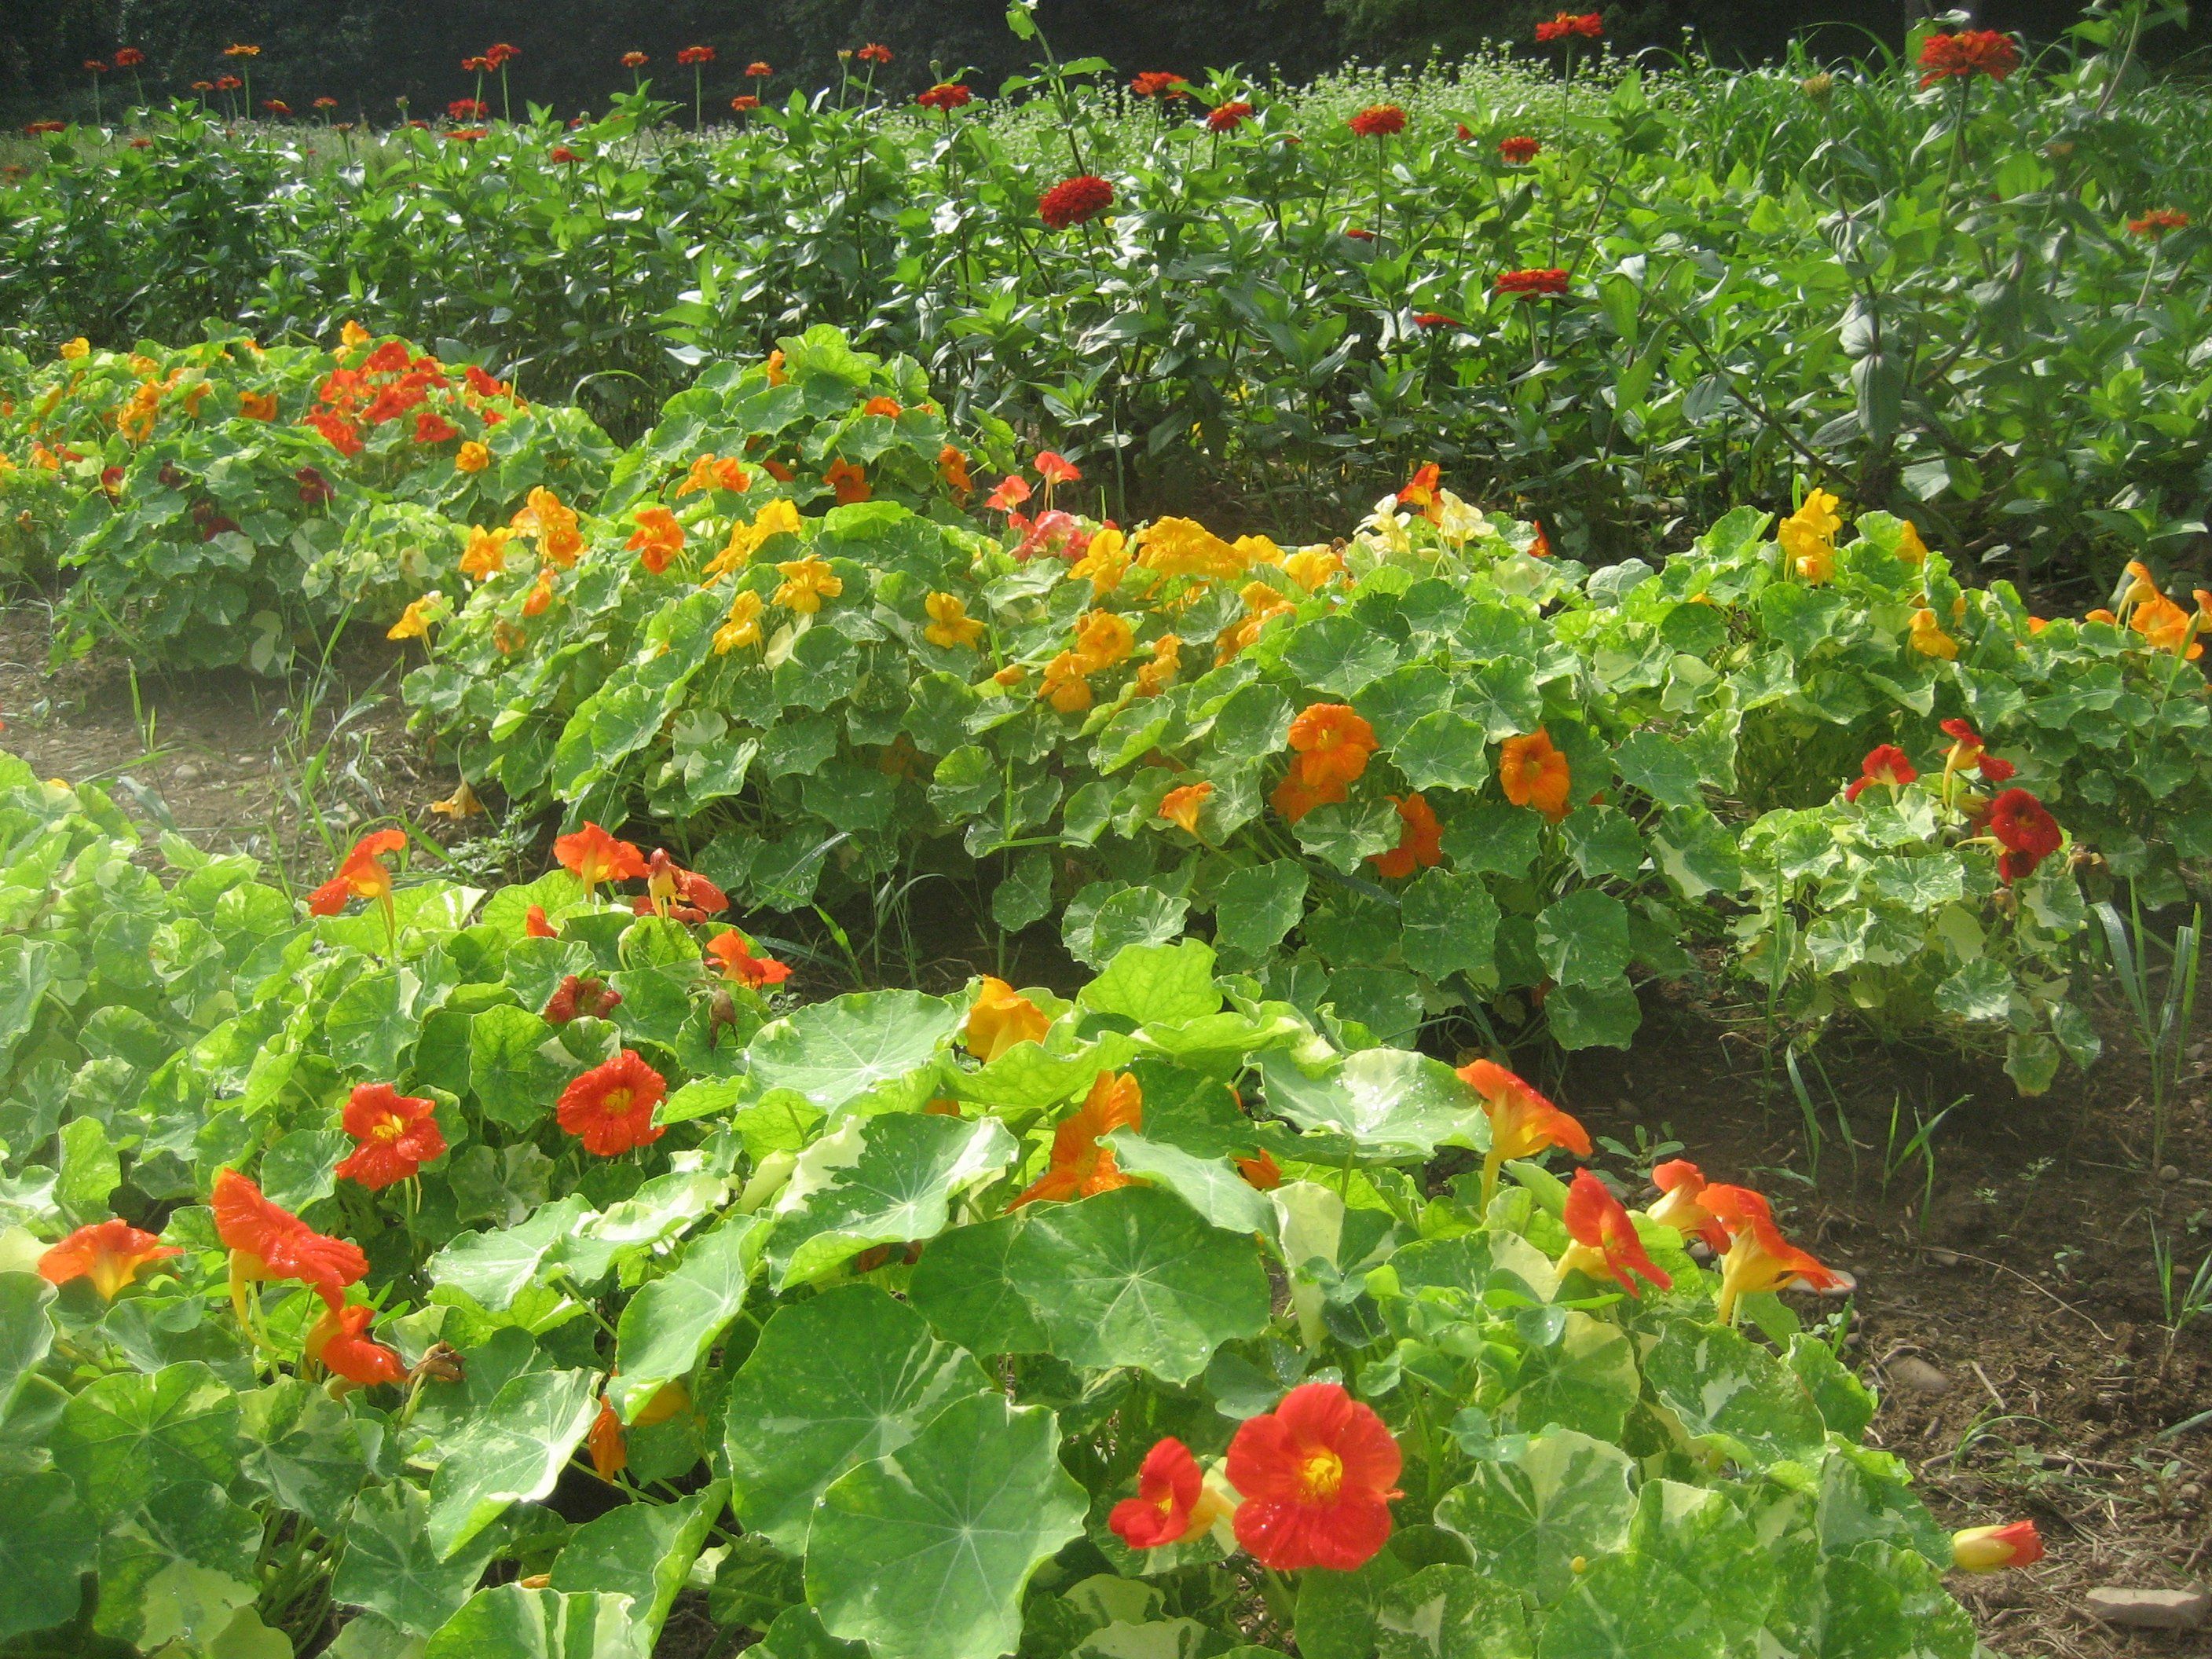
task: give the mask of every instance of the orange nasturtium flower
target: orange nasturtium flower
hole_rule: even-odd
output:
[[[968,617],[963,599],[957,595],[933,591],[925,599],[925,611],[930,620],[923,633],[928,643],[944,648],[978,649],[977,642],[987,629],[981,619]]]
[[[727,617],[713,635],[712,648],[716,654],[724,655],[741,647],[757,645],[761,641],[760,617],[765,606],[758,592],[748,589],[733,595]]]
[[[1486,1059],[1478,1059],[1458,1069],[1457,1075],[1478,1093],[1490,1122],[1492,1146],[1484,1164],[1482,1194],[1486,1208],[1496,1186],[1498,1171],[1505,1162],[1529,1157],[1557,1145],[1583,1158],[1589,1157],[1592,1145],[1583,1126],[1516,1074]]]
[[[1403,1466],[1401,1449],[1380,1416],[1336,1383],[1312,1382],[1291,1389],[1273,1412],[1250,1418],[1239,1426],[1228,1450],[1224,1473],[1241,1498],[1233,1526],[1238,1543],[1261,1564],[1279,1572],[1316,1567],[1341,1572],[1355,1570],[1379,1553],[1393,1530],[1389,1501],[1402,1495],[1395,1487]]]
[[[541,568],[523,602],[522,613],[526,617],[536,617],[550,608],[556,593],[556,568],[549,564]]]
[[[1435,866],[1442,862],[1442,827],[1422,794],[1415,792],[1402,798],[1390,797],[1402,824],[1399,845],[1387,853],[1370,855],[1368,860],[1383,878],[1395,879],[1411,876],[1419,869]]]
[[[791,976],[791,967],[770,957],[755,955],[745,936],[733,927],[707,942],[706,953],[714,957],[724,978],[756,990],[783,982]]]
[[[1674,1229],[1686,1240],[1693,1236],[1703,1238],[1716,1252],[1726,1250],[1729,1235],[1717,1217],[1703,1205],[1702,1197],[1708,1186],[1698,1167],[1686,1159],[1673,1159],[1654,1167],[1650,1176],[1663,1194],[1660,1201],[1649,1206],[1645,1212],[1651,1220]]]
[[[1039,695],[1048,700],[1055,710],[1063,714],[1079,714],[1090,708],[1093,696],[1077,653],[1064,650],[1046,664]]]
[[[948,444],[941,448],[938,459],[938,468],[940,477],[954,497],[957,504],[964,507],[974,493],[974,486],[967,457],[955,446]]]
[[[1361,776],[1377,745],[1372,726],[1347,704],[1316,703],[1306,708],[1292,720],[1288,732],[1288,743],[1297,757],[1293,768],[1301,781],[1311,787],[1346,786]]]
[[[265,422],[274,422],[277,414],[277,399],[274,394],[245,392],[240,393],[240,415],[241,418]]]
[[[355,1087],[343,1114],[342,1127],[356,1143],[356,1150],[336,1166],[334,1174],[374,1192],[415,1176],[422,1165],[443,1155],[447,1146],[434,1116],[434,1103],[431,1099],[400,1096],[390,1084],[376,1083]]]
[[[1716,1312],[1722,1323],[1732,1322],[1740,1297],[1798,1284],[1819,1290],[1849,1284],[1846,1277],[1823,1265],[1811,1255],[1788,1243],[1772,1218],[1771,1206],[1762,1194],[1740,1186],[1714,1184],[1705,1188],[1700,1201],[1725,1227],[1732,1241],[1721,1262],[1722,1284]]]
[[[1085,674],[1099,672],[1116,665],[1128,658],[1134,647],[1133,628],[1127,618],[1115,612],[1094,610],[1084,613],[1077,622],[1074,652],[1079,665]]]
[[[157,1237],[117,1218],[81,1227],[42,1253],[36,1266],[40,1277],[58,1286],[79,1278],[88,1278],[101,1299],[110,1301],[134,1280],[141,1270],[155,1262],[183,1254],[178,1248],[161,1245]]]
[[[220,1240],[228,1249],[233,1308],[241,1325],[250,1329],[246,1285],[253,1281],[295,1279],[333,1300],[367,1274],[368,1264],[364,1253],[349,1241],[318,1233],[298,1217],[267,1200],[253,1181],[234,1170],[225,1169],[216,1178],[209,1202]]]
[[[773,595],[773,603],[802,615],[817,612],[823,599],[839,597],[844,586],[826,562],[810,555],[799,560],[780,563],[775,568],[784,580]]]
[[[1176,824],[1194,837],[1199,836],[1199,822],[1205,803],[1213,792],[1213,785],[1209,781],[1200,781],[1171,789],[1164,796],[1158,809],[1158,817]]]
[[[392,887],[390,872],[381,861],[384,854],[399,851],[408,844],[405,832],[395,829],[374,832],[360,839],[349,851],[332,878],[316,890],[309,897],[310,914],[319,917],[339,914],[351,897],[374,899],[389,908]]]
[[[1234,1164],[1243,1179],[1257,1190],[1265,1191],[1273,1190],[1280,1185],[1283,1178],[1281,1169],[1267,1149],[1261,1147],[1255,1156],[1232,1158]]]
[[[659,1139],[666,1129],[652,1122],[653,1113],[665,1095],[665,1079],[633,1050],[623,1048],[611,1060],[580,1075],[567,1085],[556,1103],[556,1118],[562,1129],[579,1138],[586,1151],[598,1157],[611,1158]]]
[[[553,847],[557,861],[582,882],[588,897],[601,882],[645,878],[647,869],[643,854],[635,844],[618,839],[594,822],[587,821],[581,830],[557,837]]]
[[[1440,469],[1437,463],[1430,462],[1420,466],[1408,483],[1397,493],[1397,505],[1416,508],[1431,523],[1441,522],[1442,507],[1437,498],[1440,489]]]
[[[970,1054],[987,1065],[1024,1042],[1042,1043],[1052,1024],[1051,1018],[1005,981],[988,975],[983,977],[967,1015],[961,1040]]]
[[[639,914],[650,913],[688,922],[703,921],[707,915],[728,908],[729,901],[723,890],[706,876],[678,865],[664,848],[656,848],[647,861],[647,895],[635,902]]]
[[[1498,772],[1503,793],[1512,805],[1534,807],[1554,824],[1568,815],[1571,769],[1566,757],[1555,747],[1544,727],[1532,733],[1506,738],[1501,745]]]
[[[1953,1534],[1954,1566],[1959,1571],[1983,1573],[2031,1565],[2044,1559],[2045,1552],[2034,1522],[2031,1519],[2003,1525],[1966,1528]]]
[[[333,1375],[355,1386],[405,1383],[409,1372],[397,1352],[366,1334],[374,1310],[367,1305],[343,1306],[332,1300],[303,1338],[304,1357],[319,1364]]]
[[[1142,1129],[1142,1095],[1135,1076],[1100,1072],[1082,1107],[1056,1127],[1047,1172],[1009,1205],[1009,1209],[1042,1200],[1061,1200],[1079,1199],[1132,1184],[1134,1179],[1119,1170],[1113,1149],[1100,1144],[1101,1139],[1116,1128]]]
[[[1140,1549],[1158,1548],[1200,1538],[1235,1507],[1218,1490],[1207,1485],[1203,1472],[1182,1441],[1170,1436],[1160,1440],[1148,1452],[1139,1470],[1138,1495],[1116,1504],[1109,1516],[1109,1527],[1130,1547]]]
[[[1134,687],[1135,696],[1142,697],[1156,697],[1174,684],[1179,671],[1182,641],[1175,634],[1162,634],[1152,641],[1152,660],[1139,667]]]
[[[490,453],[487,447],[480,441],[471,440],[464,442],[456,453],[455,465],[457,471],[465,474],[478,474],[487,470],[490,463]]]
[[[536,538],[542,556],[562,569],[572,567],[584,548],[577,514],[549,489],[540,486],[531,489],[524,506],[511,520],[511,527]]]
[[[1578,1170],[1564,1205],[1563,1219],[1571,1242],[1558,1263],[1562,1273],[1572,1267],[1597,1280],[1616,1284],[1632,1298],[1640,1295],[1637,1279],[1663,1291],[1672,1289],[1672,1277],[1650,1261],[1636,1231],[1632,1217],[1623,1205],[1590,1170]]]
[[[470,526],[465,532],[465,547],[459,566],[462,574],[480,583],[505,568],[505,546],[514,532],[509,528],[490,529]]]
[[[696,459],[676,493],[678,499],[694,493],[718,489],[732,493],[744,493],[750,489],[750,479],[738,458],[721,458],[711,453]]]
[[[840,458],[832,461],[823,475],[823,482],[833,489],[836,505],[841,506],[865,502],[872,499],[872,490],[863,467]]]
[[[660,574],[683,549],[686,539],[684,528],[665,507],[648,506],[636,514],[634,531],[626,545],[628,550],[639,552],[641,562],[651,574]]]

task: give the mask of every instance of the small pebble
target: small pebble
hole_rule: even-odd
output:
[[[1934,1264],[1945,1267],[1957,1266],[1961,1259],[1958,1254],[1950,1250],[1931,1247],[1926,1252],[1928,1259]]]
[[[2145,1628],[2186,1631],[2201,1628],[2212,1611],[2212,1595],[2201,1589],[2173,1589],[2104,1586],[2088,1591],[2086,1598],[2089,1613],[2109,1624]]]
[[[2162,1182],[2170,1184],[2178,1182],[2180,1178],[2180,1172],[2177,1166],[2168,1164],[2161,1167],[2158,1171],[2158,1179]]]
[[[1932,1364],[1915,1357],[1907,1356],[1892,1361],[1887,1368],[1889,1379],[1899,1387],[1917,1394],[1931,1396],[1942,1395],[1953,1387],[1952,1380]]]
[[[180,784],[191,784],[198,782],[204,775],[202,768],[195,763],[185,763],[176,768],[173,775],[174,782]]]

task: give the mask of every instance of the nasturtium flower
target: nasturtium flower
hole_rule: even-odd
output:
[[[1385,878],[1400,879],[1412,875],[1419,869],[1431,867],[1442,862],[1442,827],[1422,794],[1414,793],[1403,797],[1390,797],[1402,825],[1398,846],[1383,854],[1369,855],[1368,860]]]
[[[510,520],[511,527],[536,538],[541,556],[561,568],[573,566],[584,548],[577,514],[549,489],[540,486],[531,489],[524,507]]]
[[[1079,1199],[1132,1184],[1133,1178],[1120,1170],[1112,1148],[1100,1144],[1102,1138],[1118,1127],[1142,1130],[1142,1093],[1135,1076],[1100,1072],[1079,1109],[1056,1127],[1047,1171],[1009,1205],[1009,1209],[1040,1200],[1065,1200]]]
[[[1737,1186],[1714,1183],[1705,1188],[1699,1201],[1727,1230],[1731,1242],[1721,1261],[1722,1283],[1716,1313],[1722,1323],[1731,1323],[1741,1296],[1799,1285],[1819,1290],[1849,1284],[1844,1276],[1824,1266],[1811,1255],[1788,1243],[1772,1218],[1771,1207],[1761,1194]]]
[[[553,926],[542,905],[533,904],[528,907],[525,921],[525,932],[526,938],[559,938],[558,930]]]
[[[526,617],[534,617],[543,614],[550,606],[556,592],[556,572],[551,565],[546,565],[540,569],[523,602],[522,613]]]
[[[617,838],[594,822],[587,821],[580,830],[557,837],[553,844],[556,860],[582,883],[588,896],[601,882],[645,878],[647,868],[644,854],[635,844]]]
[[[1085,674],[1099,672],[1119,665],[1129,657],[1134,646],[1134,630],[1128,619],[1115,612],[1094,610],[1083,614],[1076,625],[1074,650],[1078,664]]]
[[[413,439],[416,444],[428,447],[449,441],[459,436],[459,430],[437,411],[424,409],[417,414]]]
[[[462,574],[480,583],[505,568],[505,546],[514,532],[508,528],[489,529],[470,526],[465,532],[465,546],[459,566]]]
[[[1659,1164],[1651,1170],[1652,1179],[1663,1195],[1644,1212],[1654,1221],[1674,1229],[1686,1238],[1698,1237],[1717,1252],[1723,1251],[1729,1243],[1727,1232],[1717,1216],[1705,1207],[1701,1198],[1708,1185],[1697,1164],[1679,1158]]]
[[[595,1472],[603,1481],[611,1481],[627,1467],[626,1437],[619,1414],[603,1399],[601,1407],[586,1437],[586,1449]]]
[[[319,1233],[298,1217],[266,1199],[254,1182],[234,1170],[224,1169],[216,1177],[210,1202],[219,1239],[229,1250],[234,1304],[245,1321],[245,1284],[254,1280],[295,1279],[332,1298],[366,1275],[368,1262],[362,1249],[349,1241]]]
[[[1117,527],[1109,523],[1092,536],[1069,573],[1072,577],[1088,579],[1092,583],[1094,599],[1115,591],[1132,562],[1127,549],[1127,537]]]
[[[479,441],[464,441],[456,453],[455,466],[457,471],[465,474],[479,474],[489,468],[491,458],[488,447]]]
[[[1018,474],[1010,474],[1003,477],[987,499],[985,504],[986,509],[1010,514],[1029,500],[1032,492],[1026,480]]]
[[[2033,1521],[2027,1520],[1999,1526],[1987,1526],[1959,1530],[1953,1534],[1954,1567],[1957,1570],[1978,1574],[2029,1565],[2045,1559],[2045,1551]]]
[[[842,506],[868,501],[872,496],[872,489],[867,479],[864,467],[841,458],[832,461],[823,473],[823,483],[833,489],[836,505]]]
[[[442,596],[434,590],[410,602],[397,622],[386,632],[389,640],[400,641],[410,638],[427,638],[429,628],[442,604]]]
[[[694,459],[684,479],[675,492],[678,499],[702,491],[720,490],[742,494],[750,489],[750,479],[739,459],[708,453]]]
[[[1173,823],[1194,837],[1199,834],[1199,823],[1205,803],[1213,792],[1213,784],[1202,781],[1170,790],[1162,799],[1158,814],[1162,819]]]
[[[276,394],[246,392],[240,394],[240,414],[241,418],[264,422],[275,422],[278,412]]]
[[[787,965],[770,957],[754,955],[750,942],[737,929],[731,929],[709,940],[705,948],[725,978],[755,990],[781,983],[791,976],[792,970]]]
[[[398,1095],[391,1084],[377,1083],[354,1087],[343,1115],[342,1127],[356,1144],[356,1150],[336,1166],[334,1174],[374,1192],[415,1176],[422,1166],[443,1155],[447,1146],[434,1116],[434,1103],[431,1099]]]
[[[653,574],[662,574],[686,544],[684,527],[665,507],[648,506],[636,514],[634,530],[625,546],[639,553],[641,563]]]
[[[1283,1179],[1283,1171],[1267,1149],[1261,1148],[1254,1156],[1233,1158],[1232,1161],[1243,1179],[1257,1190],[1268,1191],[1279,1187]]]
[[[1513,805],[1532,807],[1556,824],[1566,817],[1570,809],[1571,769],[1566,757],[1555,747],[1544,727],[1534,732],[1506,738],[1500,746],[1499,771],[1501,787],[1507,800]]]
[[[1091,708],[1093,696],[1079,659],[1073,651],[1062,651],[1049,661],[1045,667],[1039,695],[1050,702],[1054,709],[1062,714],[1079,714]]]
[[[398,1353],[366,1334],[374,1310],[365,1305],[343,1306],[332,1301],[305,1334],[302,1349],[307,1358],[319,1363],[331,1374],[357,1386],[405,1383],[409,1373]]]
[[[1441,468],[1437,463],[1428,462],[1419,467],[1411,480],[1397,492],[1396,505],[1416,508],[1434,523],[1440,515],[1437,496],[1441,489]]]
[[[1811,490],[1802,506],[1782,522],[1778,531],[1778,540],[1799,576],[1811,585],[1823,585],[1833,578],[1835,555],[1833,538],[1843,526],[1836,509],[1839,504],[1837,496],[1817,488]]]
[[[1239,596],[1246,607],[1243,617],[1223,628],[1216,641],[1216,666],[1230,662],[1258,639],[1271,617],[1295,611],[1295,603],[1290,597],[1264,580],[1255,580],[1243,586]]]
[[[405,832],[397,830],[377,831],[361,838],[349,851],[332,878],[309,896],[309,913],[319,917],[337,915],[352,897],[372,899],[388,905],[392,890],[391,873],[381,860],[384,854],[401,850],[408,844]]]
[[[973,495],[974,486],[967,457],[957,446],[947,444],[940,449],[938,459],[939,475],[954,497],[957,504],[963,507]]]
[[[1336,1383],[1313,1382],[1291,1389],[1274,1411],[1246,1419],[1232,1438],[1224,1466],[1227,1480],[1242,1498],[1233,1528],[1239,1544],[1262,1565],[1280,1572],[1316,1567],[1341,1572],[1355,1570],[1380,1553],[1393,1529],[1389,1502],[1395,1498],[1403,1458],[1395,1440],[1376,1413]]]
[[[136,1279],[140,1271],[155,1262],[183,1254],[179,1249],[161,1244],[157,1237],[118,1218],[80,1227],[41,1254],[35,1267],[40,1277],[58,1286],[81,1278],[89,1279],[95,1291],[104,1301],[111,1301]]]
[[[88,356],[91,349],[90,343],[87,337],[80,336],[65,342],[59,349],[59,356],[64,361],[82,361]]]
[[[1171,516],[1157,520],[1142,528],[1135,537],[1138,565],[1164,576],[1193,576],[1225,580],[1241,575],[1247,567],[1245,559],[1231,544],[1192,520]]]
[[[1917,568],[1924,565],[1929,551],[1912,520],[1902,520],[1898,542],[1898,556],[1902,562]]]
[[[1591,1140],[1581,1123],[1510,1071],[1486,1059],[1478,1059],[1458,1069],[1457,1075],[1477,1093],[1491,1127],[1491,1144],[1483,1170],[1483,1193],[1486,1206],[1504,1163],[1530,1157],[1557,1145],[1583,1158],[1590,1156]]]
[[[1305,780],[1295,769],[1279,783],[1270,795],[1270,805],[1286,822],[1295,824],[1320,805],[1340,804],[1346,799],[1346,786],[1335,781],[1316,785]]]
[[[758,593],[748,589],[734,594],[726,621],[717,628],[711,641],[714,653],[723,656],[741,647],[757,645],[762,639],[760,618],[765,605]]]
[[[988,1065],[1012,1048],[1024,1042],[1042,1042],[1053,1022],[1047,1014],[1005,981],[988,975],[982,978],[965,1020],[961,1041],[969,1053]]]
[[[775,568],[783,580],[773,596],[772,603],[800,614],[817,613],[824,599],[836,599],[843,591],[842,580],[835,574],[828,562],[810,554],[798,560],[779,563]]]
[[[639,901],[639,908],[665,917],[673,915],[685,921],[703,921],[706,915],[728,908],[728,897],[719,886],[705,876],[678,865],[664,848],[656,848],[646,863],[647,895]]]
[[[1370,723],[1346,704],[1315,703],[1303,710],[1291,721],[1287,741],[1297,757],[1293,769],[1303,781],[1313,787],[1347,786],[1362,775],[1378,744]]]
[[[1942,660],[1955,660],[1959,649],[1957,641],[1945,632],[1934,610],[1923,606],[1915,611],[1910,621],[1909,642],[1912,649],[1923,655]]]
[[[1913,782],[1918,775],[1905,751],[1895,745],[1885,744],[1875,746],[1862,760],[1862,776],[1852,781],[1844,792],[1846,801],[1856,802],[1868,787],[1879,783],[1894,790]]]
[[[1152,643],[1152,659],[1139,667],[1134,688],[1135,695],[1141,697],[1158,696],[1175,682],[1179,671],[1182,641],[1174,634],[1162,634]]]
[[[802,523],[794,502],[781,498],[766,503],[750,524],[733,527],[727,545],[702,570],[702,585],[746,566],[754,554],[771,538],[779,534],[799,535]]]
[[[2044,860],[2057,852],[2063,843],[2063,833],[2057,823],[2043,804],[2027,790],[2017,787],[2006,789],[1990,800],[1987,811],[1989,830],[2000,845],[1999,873],[2008,884],[2031,874]]]
[[[1563,1220],[1571,1242],[1559,1260],[1559,1270],[1576,1269],[1594,1279],[1616,1284],[1632,1298],[1640,1296],[1638,1279],[1663,1291],[1672,1289],[1672,1277],[1651,1261],[1638,1235],[1630,1212],[1597,1176],[1587,1168],[1578,1170],[1564,1204]]]
[[[562,1128],[578,1138],[589,1153],[612,1158],[658,1139],[666,1132],[651,1120],[665,1093],[665,1079],[633,1050],[624,1048],[611,1060],[580,1075],[568,1085],[556,1102],[556,1116]]]
[[[580,1017],[605,1018],[624,1000],[620,994],[598,977],[568,974],[549,996],[539,1015],[549,1025],[563,1026]]]
[[[1184,1443],[1170,1436],[1159,1441],[1148,1452],[1139,1471],[1137,1496],[1116,1504],[1109,1516],[1109,1528],[1132,1548],[1150,1549],[1189,1541],[1204,1535],[1235,1506],[1212,1486]]]

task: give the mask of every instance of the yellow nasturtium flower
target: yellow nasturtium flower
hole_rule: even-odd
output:
[[[91,349],[88,339],[81,336],[66,342],[60,349],[59,356],[63,360],[73,362],[82,360],[88,356]]]
[[[1139,532],[1138,564],[1163,575],[1187,575],[1227,580],[1242,574],[1247,565],[1246,557],[1236,548],[1190,519],[1170,517],[1156,520]]]
[[[1082,558],[1073,566],[1070,575],[1091,580],[1095,598],[1114,592],[1131,564],[1125,534],[1116,527],[1103,527],[1091,540]]]
[[[1100,672],[1127,659],[1133,650],[1134,630],[1127,618],[1111,611],[1094,611],[1083,614],[1076,628],[1075,658],[1084,674]]]
[[[1929,550],[1912,520],[1903,520],[1898,544],[1898,556],[1902,561],[1917,568],[1924,564]]]
[[[773,603],[801,614],[812,614],[819,611],[823,600],[841,595],[843,585],[827,562],[810,554],[798,560],[780,563],[775,567],[784,580],[773,596]]]
[[[1285,559],[1282,564],[1285,573],[1308,592],[1316,592],[1328,580],[1343,573],[1345,567],[1341,556],[1328,545],[1317,545],[1305,548]]]
[[[925,609],[931,621],[923,632],[927,641],[942,648],[977,648],[976,643],[986,629],[983,621],[967,616],[964,601],[957,595],[934,591],[926,598]]]
[[[467,441],[461,445],[456,455],[456,470],[464,474],[478,474],[487,470],[490,462],[490,455],[487,446],[475,441]]]
[[[1924,606],[1915,611],[1911,623],[1910,643],[1921,654],[1944,660],[1955,660],[1959,651],[1957,641],[1944,631],[1935,612]]]
[[[510,528],[487,529],[471,526],[466,532],[466,546],[459,565],[462,573],[480,583],[505,568],[505,546],[515,532]]]
[[[401,617],[387,632],[387,639],[399,641],[412,638],[427,638],[430,624],[437,619],[435,614],[442,604],[441,595],[437,591],[432,591],[412,601],[406,606]]]
[[[1781,545],[1802,579],[1816,586],[1832,579],[1834,552],[1833,538],[1843,524],[1836,510],[1838,498],[1817,488],[1809,492],[1802,506],[1780,525],[1778,534]]]
[[[738,525],[732,529],[728,544],[702,570],[702,586],[709,585],[724,574],[743,568],[766,542],[777,534],[799,535],[802,524],[795,505],[787,498],[767,502],[750,525]]]

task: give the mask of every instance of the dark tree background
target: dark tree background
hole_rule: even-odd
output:
[[[975,70],[983,88],[1027,64],[1029,52],[1006,31],[1000,0],[0,0],[0,100],[11,112],[64,113],[88,102],[82,62],[131,44],[148,52],[147,90],[173,90],[224,71],[220,46],[234,40],[264,46],[253,72],[256,94],[283,97],[300,108],[318,94],[339,98],[343,113],[390,119],[395,96],[432,109],[472,89],[458,61],[498,40],[523,48],[511,73],[514,94],[572,113],[629,83],[617,59],[629,49],[650,52],[664,93],[689,89],[673,53],[695,41],[717,47],[716,84],[734,91],[745,62],[764,57],[778,69],[778,91],[832,81],[839,50],[879,40],[899,54],[886,79],[899,91],[927,84],[933,64]],[[1557,9],[1558,0],[1046,0],[1040,18],[1064,55],[1103,54],[1123,71],[1166,68],[1188,73],[1231,64],[1297,80],[1346,61],[1398,62],[1466,52],[1488,39],[1527,42],[1534,20]],[[1609,36],[1620,49],[1680,46],[1686,33],[1722,60],[1753,61],[1779,54],[1796,34],[1824,55],[1846,55],[1900,39],[1915,0],[1604,0]],[[2080,0],[1980,0],[1978,21],[2051,40],[2078,13]]]

